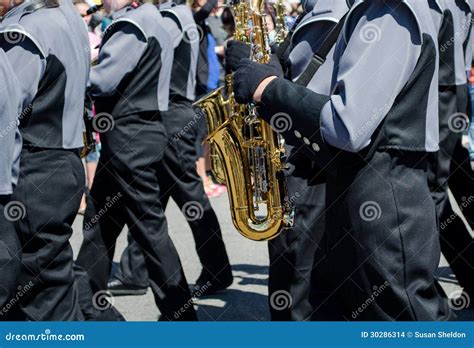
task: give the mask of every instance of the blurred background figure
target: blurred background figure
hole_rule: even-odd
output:
[[[94,33],[91,23],[93,16],[101,6],[99,7],[95,4],[91,5],[82,0],[75,3],[75,7],[83,19],[88,29],[88,35],[90,46],[91,60],[92,62],[96,61],[98,56],[100,43],[101,41],[100,36]],[[93,134],[96,145],[88,154],[85,158],[86,178],[86,185],[85,192],[82,198],[79,210],[79,214],[84,214],[86,207],[86,198],[92,185],[100,152],[100,141],[98,132]],[[91,119],[94,116],[95,112],[91,101],[86,98],[85,107],[85,111]],[[89,13],[93,11],[95,13]]]

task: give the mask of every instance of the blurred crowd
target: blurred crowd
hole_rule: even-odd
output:
[[[185,3],[196,13],[195,19],[198,25],[198,32],[200,43],[200,53],[198,62],[196,94],[197,98],[201,97],[224,84],[224,60],[225,42],[233,38],[235,29],[234,19],[232,14],[231,5],[222,0],[189,0]],[[97,59],[102,35],[105,30],[113,20],[112,15],[107,9],[113,6],[102,6],[101,2],[77,0],[75,4],[77,10],[81,15],[88,27],[91,50],[91,57],[93,62]],[[205,119],[199,119],[201,132],[200,143],[196,145],[199,149],[198,153],[201,157],[196,161],[197,170],[203,181],[206,194],[210,197],[217,197],[227,192],[225,186],[215,182],[210,169],[210,165],[208,147],[203,141],[206,135],[206,128]],[[100,136],[95,134],[96,147],[86,158],[86,173],[88,190],[92,185],[100,150]],[[287,27],[291,27],[303,10],[299,0],[283,0],[286,12],[285,20]],[[274,1],[270,1],[265,4],[267,26],[271,39],[276,37],[275,24],[276,13]],[[85,195],[79,211],[82,215],[86,207]]]

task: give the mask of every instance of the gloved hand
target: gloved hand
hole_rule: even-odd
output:
[[[225,66],[227,74],[236,70],[239,63],[241,59],[245,58],[249,58],[251,50],[250,44],[243,43],[239,41],[231,40],[227,42],[227,46],[225,50]]]
[[[283,73],[282,68],[276,56],[272,55],[268,64],[262,64],[254,62],[248,59],[242,59],[238,65],[236,72],[234,74],[233,81],[234,95],[237,102],[243,104],[251,102],[253,100],[253,96],[257,88],[264,79],[271,76],[283,77]]]

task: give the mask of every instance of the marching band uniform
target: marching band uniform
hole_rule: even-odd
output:
[[[164,18],[164,23],[174,45],[175,53],[171,75],[170,92],[170,103],[168,111],[162,113],[163,122],[168,134],[168,144],[160,167],[159,184],[164,188],[161,193],[161,203],[164,210],[170,197],[174,199],[186,217],[193,233],[197,252],[203,267],[202,273],[196,283],[195,293],[199,291],[202,297],[201,287],[208,293],[212,291],[225,288],[232,283],[232,273],[217,217],[204,190],[203,184],[196,170],[197,155],[195,146],[197,135],[195,126],[198,118],[203,116],[195,114],[192,103],[195,97],[196,69],[199,46],[199,37],[192,13],[189,7],[185,5],[176,6],[170,2],[162,3],[159,8]],[[121,264],[121,273],[117,277],[124,284],[148,286],[148,279],[143,256],[138,249],[138,245],[133,240],[122,255]],[[197,209],[195,215],[189,213],[193,208]]]
[[[18,131],[17,122],[18,116],[21,112],[21,96],[18,82],[15,74],[3,50],[0,48],[0,74],[2,82],[0,108],[0,126],[1,130],[0,135],[1,160],[2,164],[0,168],[0,272],[2,275],[2,285],[0,288],[0,307],[3,307],[5,303],[11,299],[17,289],[17,277],[19,273],[21,265],[21,249],[14,225],[13,220],[17,217],[13,203],[11,201],[12,190],[18,181],[19,167],[19,159],[21,148],[21,137]]]
[[[22,268],[18,283],[22,285],[30,283],[34,284],[21,299],[19,306],[29,320],[79,320],[83,317],[78,306],[77,293],[72,266],[72,250],[69,242],[72,232],[71,226],[78,210],[84,186],[84,170],[78,154],[83,145],[82,131],[83,127],[83,98],[77,98],[85,93],[90,59],[84,45],[87,39],[86,27],[77,25],[81,20],[77,13],[74,17],[54,0],[34,0],[25,2],[13,8],[4,16],[0,27],[1,43],[20,83],[22,98],[22,112],[19,127],[23,141],[20,162],[20,174],[11,199],[24,205],[24,217],[14,223],[22,246]],[[8,37],[17,37],[9,41]]]
[[[465,150],[466,156],[458,162],[452,160],[457,145],[461,143],[462,131],[466,130],[469,123],[468,112],[470,101],[467,85],[467,75],[470,71],[472,56],[471,29],[471,18],[472,14],[469,1],[440,0],[433,4],[433,9],[442,15],[442,22],[439,38],[440,65],[439,82],[439,105],[440,151],[430,155],[430,162],[428,176],[433,199],[437,209],[439,224],[441,249],[458,280],[460,285],[467,291],[474,294],[474,243],[469,231],[462,220],[452,209],[448,194],[448,185],[455,184],[459,177],[471,174],[469,155]],[[454,196],[459,204],[463,203],[462,197],[468,197],[474,188],[472,178],[463,187],[461,192],[453,191]],[[467,162],[468,168],[460,168],[462,162]],[[466,209],[462,212],[469,217],[470,210]],[[450,178],[450,172],[457,177]]]
[[[315,306],[314,319],[405,320],[440,320],[449,318],[451,314],[446,300],[441,297],[434,276],[439,260],[439,243],[434,205],[427,184],[427,153],[438,151],[437,90],[438,81],[437,46],[437,29],[427,3],[416,0],[357,1],[351,8],[331,59],[334,63],[330,94],[321,94],[283,79],[277,69],[271,64],[263,65],[243,59],[234,75],[234,92],[238,102],[249,102],[261,82],[271,76],[275,77],[263,91],[260,104],[262,117],[268,120],[276,113],[283,112],[291,116],[293,127],[282,134],[291,145],[304,146],[317,164],[327,172],[326,201],[326,232],[322,241],[331,276],[327,280],[334,291],[327,299],[312,298]],[[335,299],[334,304],[326,313],[324,303]],[[374,300],[363,310],[358,309],[369,298]]]
[[[309,298],[310,280],[313,264],[313,258],[324,231],[325,189],[324,172],[316,167],[313,161],[304,153],[304,149],[301,145],[297,147],[288,146],[290,170],[291,175],[287,177],[288,194],[291,198],[295,211],[295,220],[293,228],[286,230],[275,238],[269,241],[269,254],[270,258],[269,275],[269,288],[270,310],[272,320],[302,320],[309,319],[313,311]],[[287,62],[288,70],[286,78],[296,81],[307,67],[313,54],[319,51],[328,34],[349,9],[347,2],[335,0],[321,0],[314,2],[309,1],[303,4],[308,10],[293,32],[289,54],[283,53],[282,56],[288,56]],[[272,294],[285,290],[291,295],[292,305],[287,308],[281,308],[272,304]],[[318,75],[318,80],[326,80],[326,86],[318,89],[319,93],[330,94],[331,73],[326,76]],[[330,73],[332,69],[325,69]]]
[[[191,300],[191,296],[178,254],[169,236],[160,196],[162,192],[158,177],[167,144],[167,133],[162,121],[162,112],[167,110],[173,54],[172,42],[166,30],[163,18],[155,5],[145,4],[135,9],[128,5],[114,14],[114,21],[105,32],[99,55],[99,63],[91,71],[91,83],[90,94],[94,98],[98,114],[97,123],[101,122],[100,117],[105,115],[109,127],[101,135],[102,149],[97,171],[84,218],[84,241],[77,260],[78,265],[87,271],[94,291],[106,289],[116,240],[126,223],[144,255],[152,290],[161,313],[161,320],[195,320],[196,316]]]

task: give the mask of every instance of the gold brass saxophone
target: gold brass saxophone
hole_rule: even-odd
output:
[[[286,181],[282,172],[283,165],[284,144],[279,134],[273,131],[270,125],[258,116],[255,104],[242,105],[235,102],[232,89],[232,74],[227,74],[226,85],[210,93],[195,103],[207,119],[209,134],[207,138],[210,147],[211,169],[217,180],[227,185],[232,219],[236,228],[243,236],[252,240],[261,241],[272,239],[285,229],[293,225],[293,209],[287,195]],[[263,9],[263,0],[252,0],[248,2],[241,2],[233,5],[236,28],[234,39],[251,44],[251,60],[266,64],[270,58],[268,36]]]
[[[277,0],[273,6],[275,10],[275,27],[276,35],[275,42],[278,44],[282,44],[288,34],[288,27],[286,23],[285,18],[286,8],[284,3],[283,0]]]

